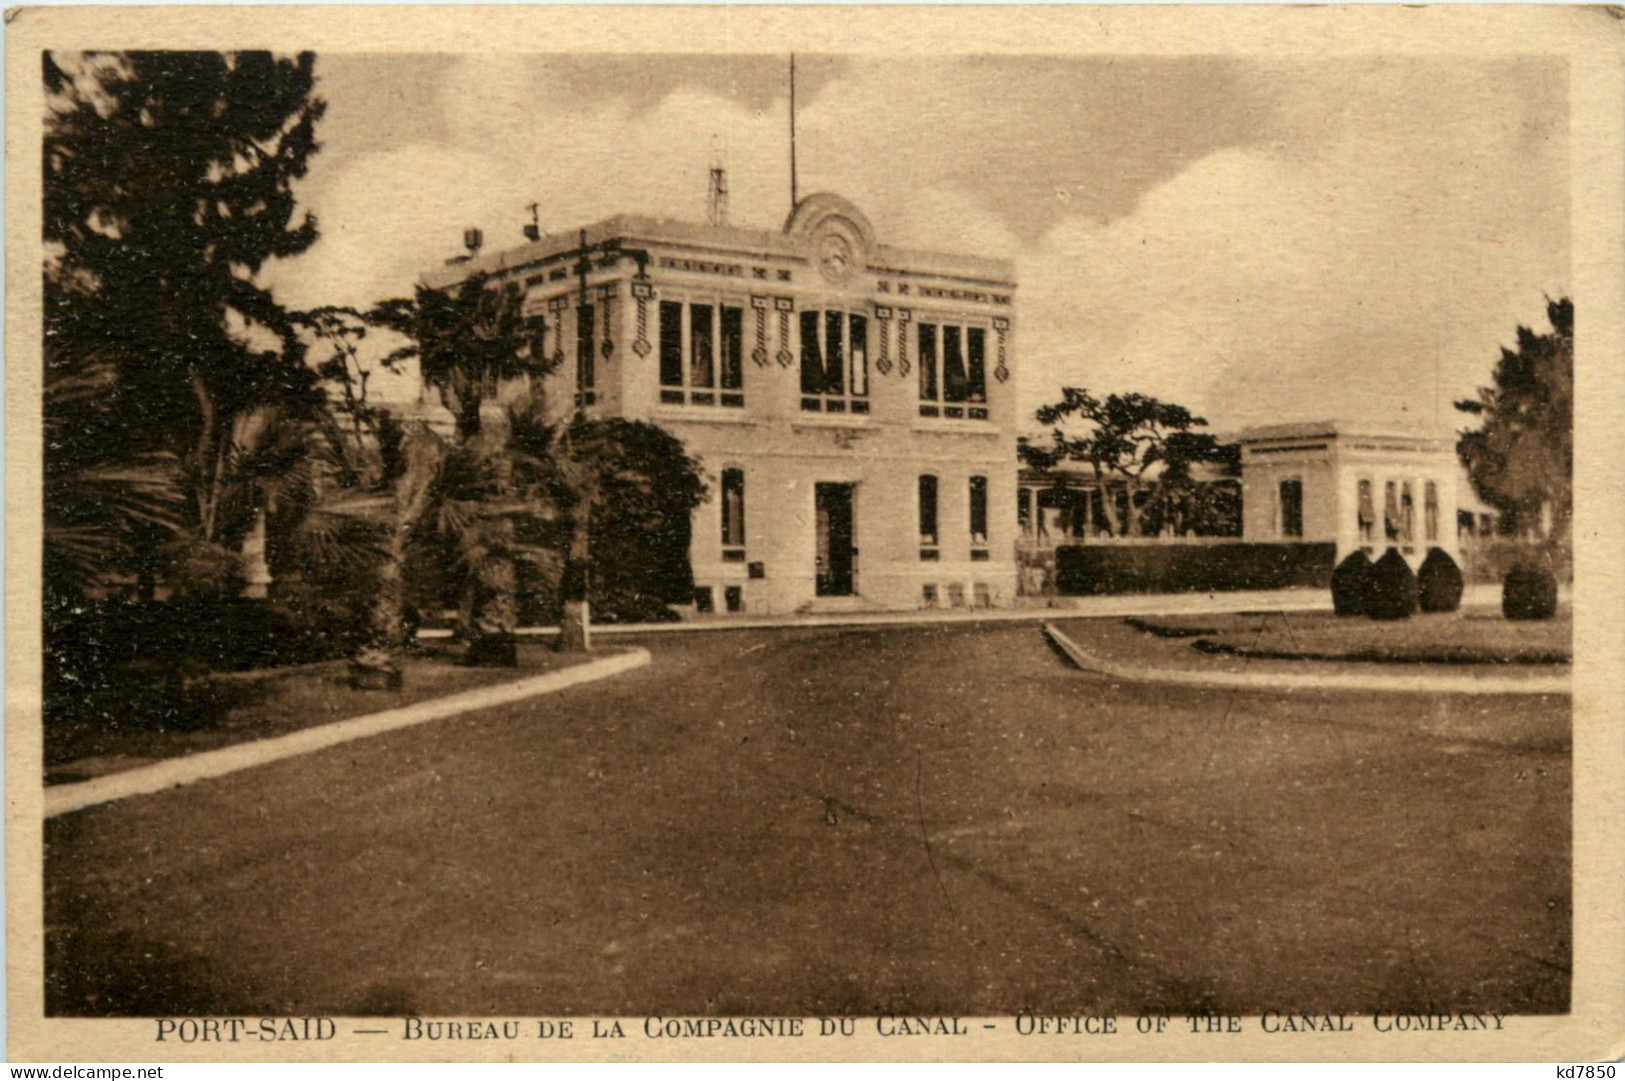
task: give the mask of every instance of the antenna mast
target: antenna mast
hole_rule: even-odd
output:
[[[729,223],[729,199],[726,172],[717,139],[713,135],[713,153],[711,166],[708,199],[707,220],[712,227],[726,227]]]
[[[798,203],[795,124],[796,115],[795,56],[793,51],[790,55],[789,76],[789,136],[791,207],[792,213]]]

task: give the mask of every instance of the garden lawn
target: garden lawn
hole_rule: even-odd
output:
[[[1556,619],[1541,621],[1512,621],[1490,611],[1418,614],[1407,620],[1382,621],[1317,613],[1249,614],[1154,618],[1136,621],[1135,629],[1152,636],[1185,638],[1199,650],[1206,648],[1259,658],[1460,665],[1567,664],[1572,657],[1573,613],[1565,609]]]
[[[354,690],[349,685],[345,660],[242,673],[217,673],[189,683],[186,709],[173,711],[156,721],[132,714],[129,723],[111,725],[73,718],[47,724],[43,741],[47,785],[79,781],[161,760],[209,750],[400,707],[473,688],[504,683],[593,659],[589,654],[560,655],[541,644],[521,642],[517,668],[469,668],[458,663],[459,647],[428,645],[405,657],[403,687],[398,691]]]

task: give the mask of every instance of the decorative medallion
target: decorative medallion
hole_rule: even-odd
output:
[[[820,272],[826,280],[836,283],[845,282],[852,275],[855,260],[852,242],[835,227],[829,227],[818,240],[818,260]]]

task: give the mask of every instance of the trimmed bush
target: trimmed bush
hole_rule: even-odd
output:
[[[1554,618],[1557,607],[1557,582],[1553,573],[1535,564],[1520,562],[1509,571],[1503,584],[1502,612],[1508,620],[1540,620]]]
[[[1417,574],[1419,606],[1423,612],[1438,613],[1455,611],[1459,608],[1464,586],[1463,574],[1453,558],[1441,548],[1435,547],[1430,549]]]
[[[1367,579],[1366,614],[1374,619],[1395,620],[1408,618],[1417,610],[1418,592],[1417,578],[1396,548],[1389,548],[1385,554],[1373,565]]]
[[[1339,616],[1362,616],[1367,614],[1369,582],[1372,563],[1363,551],[1357,549],[1342,560],[1332,572],[1331,589],[1335,613]]]

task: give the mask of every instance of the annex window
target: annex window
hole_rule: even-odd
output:
[[[1373,484],[1369,478],[1363,478],[1358,481],[1357,492],[1357,519],[1358,535],[1362,544],[1373,543],[1375,530],[1375,518]]]
[[[924,417],[983,420],[988,418],[985,367],[986,347],[986,330],[980,327],[920,322],[918,326],[919,414]]]
[[[1437,542],[1439,538],[1439,519],[1440,513],[1438,489],[1436,482],[1430,480],[1425,482],[1424,495],[1424,511],[1425,533],[1426,540],[1430,543]]]
[[[1304,532],[1303,521],[1303,488],[1301,479],[1288,479],[1280,482],[1279,487],[1280,524],[1282,535],[1288,537],[1302,537]]]
[[[1025,487],[1019,487],[1017,494],[1017,523],[1020,534],[1024,536],[1031,536],[1033,531],[1032,512],[1032,489]]]
[[[661,403],[739,408],[744,406],[742,353],[743,331],[743,308],[732,305],[662,301],[659,310]]]
[[[1402,483],[1401,498],[1401,538],[1404,544],[1409,545],[1414,542],[1414,502],[1411,482],[1407,481]]]
[[[1398,491],[1398,484],[1394,481],[1390,480],[1385,482],[1384,497],[1384,524],[1385,536],[1388,541],[1395,541],[1399,539],[1401,527]]]
[[[939,557],[938,504],[938,481],[935,475],[921,475],[918,479],[918,510],[920,557],[922,561],[936,561]]]
[[[987,549],[988,541],[988,484],[986,476],[974,475],[969,478],[969,514],[971,557],[972,561],[985,561],[990,557]]]
[[[579,408],[596,402],[595,380],[595,359],[594,355],[596,327],[596,313],[593,305],[585,304],[577,307],[576,334],[576,383],[575,404]]]
[[[745,562],[745,479],[744,470],[737,468],[723,469],[721,476],[721,539],[723,560],[729,562]]]
[[[868,319],[865,315],[834,310],[805,310],[800,315],[801,364],[800,368],[801,410],[811,412],[867,414],[869,410],[868,393]]]

